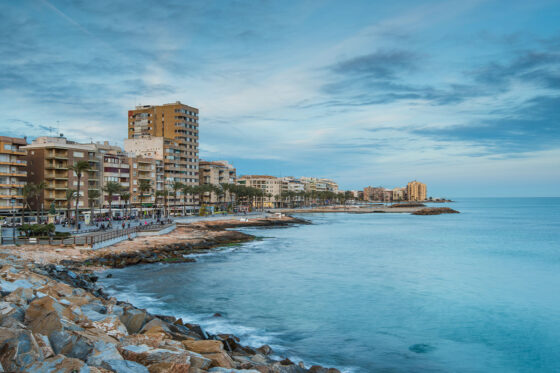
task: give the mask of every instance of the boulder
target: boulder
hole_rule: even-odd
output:
[[[45,358],[49,358],[55,355],[54,351],[47,336],[37,333],[35,334],[34,335],[35,339],[44,357]]]
[[[87,364],[91,366],[102,366],[103,362],[110,360],[121,360],[123,359],[119,352],[114,344],[102,341],[98,341],[94,343],[93,348],[86,360]]]
[[[205,356],[205,357],[212,360],[212,366],[217,367],[229,368],[233,368],[235,367],[235,363],[234,362],[231,358],[226,352],[222,351],[223,352],[210,353],[206,353],[202,355]]]
[[[17,279],[13,281],[0,280],[0,289],[3,291],[11,293],[12,292],[21,287],[22,288],[33,288],[34,286],[32,283],[25,279]]]
[[[188,350],[203,354],[208,353],[218,353],[223,352],[223,342],[216,340],[183,340],[182,343],[184,347]]]
[[[52,297],[48,296],[33,300],[29,305],[25,313],[25,322],[30,328],[34,332],[49,336],[55,331],[63,328],[62,319],[72,319],[72,314],[69,309],[65,307]]]
[[[148,316],[146,312],[139,309],[131,308],[124,311],[120,318],[120,319],[127,329],[129,334],[134,334],[139,332],[148,320]]]
[[[62,355],[58,355],[43,361],[37,362],[28,368],[28,372],[41,373],[91,373],[90,368],[82,361],[78,359],[72,358],[68,358]]]
[[[148,369],[150,373],[190,373],[190,364],[181,364],[177,363],[161,362],[162,363],[157,363],[149,365]]]
[[[190,358],[191,369],[198,369],[205,370],[209,368],[212,364],[212,360],[202,355],[195,352],[189,351],[185,351],[186,353]]]
[[[261,373],[257,370],[255,370],[249,369],[250,370],[242,369],[233,369],[218,367],[214,367],[207,371],[210,373]]]
[[[186,351],[182,350],[175,350],[159,348],[154,348],[144,345],[130,345],[121,347],[119,349],[122,355],[125,359],[137,362],[147,366],[157,363],[163,362],[170,363],[174,363],[186,365],[190,365],[190,357]]]
[[[315,365],[314,365],[309,368],[309,372],[312,373],[339,373],[341,372],[337,369],[333,368],[325,368],[321,366]]]
[[[4,321],[3,320],[7,318],[12,318],[18,321],[23,322],[25,313],[24,309],[15,305],[15,304],[3,301],[0,301],[0,320]]]
[[[119,317],[115,315],[104,315],[105,317],[104,319],[96,321],[92,323],[95,328],[102,330],[108,335],[115,338],[119,339],[127,335],[128,335],[127,329],[125,325],[121,321]]]
[[[75,331],[67,330],[58,330],[51,333],[49,340],[55,353],[59,354],[63,354],[69,357],[81,359],[85,361],[90,352],[93,350],[94,343],[81,335]]]
[[[272,348],[268,345],[264,345],[258,348],[257,347],[257,351],[264,355],[270,355],[272,352]]]
[[[4,370],[9,372],[14,371],[22,371],[24,367],[28,366],[36,362],[44,359],[41,349],[32,333],[28,330],[20,329],[10,329],[0,327],[0,362]]]
[[[34,293],[31,288],[27,288],[19,287],[8,295],[8,296],[3,299],[7,302],[13,303],[19,306],[24,307],[34,298]]]
[[[144,325],[140,331],[141,334],[147,334],[162,333],[166,334],[171,335],[171,331],[169,328],[168,323],[158,318],[155,318],[150,321]]]
[[[138,363],[126,360],[107,360],[102,363],[101,367],[115,373],[149,373],[148,369],[144,366]]]

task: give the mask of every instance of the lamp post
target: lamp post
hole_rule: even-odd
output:
[[[16,200],[15,198],[11,198],[10,202],[12,207],[12,226],[13,224],[12,231],[12,236],[14,245],[16,244],[15,231],[16,231],[15,220],[15,208]]]

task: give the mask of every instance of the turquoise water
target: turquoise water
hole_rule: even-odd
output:
[[[197,257],[198,263],[144,265],[112,271],[114,277],[102,281],[109,291],[153,312],[177,315],[202,324],[212,331],[233,332],[252,345],[270,344],[277,352],[308,363],[318,363],[356,372],[560,372],[560,199],[551,199],[465,199],[449,205],[463,213],[454,215],[416,216],[405,214],[334,214],[306,215],[314,225],[285,228],[243,230],[266,238],[240,246],[224,248],[217,253]],[[216,312],[222,313],[222,318],[211,317]]]

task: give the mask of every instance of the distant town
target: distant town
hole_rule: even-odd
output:
[[[124,148],[105,142],[78,143],[61,135],[38,137],[29,143],[26,138],[0,137],[0,215],[5,216],[47,216],[54,221],[78,219],[88,224],[100,216],[118,217],[161,216],[196,214],[201,215],[223,212],[247,212],[257,209],[285,208],[366,202],[428,201],[426,184],[413,180],[405,186],[391,189],[367,186],[362,190],[340,190],[336,181],[318,177],[279,177],[268,175],[238,175],[236,168],[226,160],[199,160],[199,109],[178,102],[156,106],[144,105],[128,111],[128,138],[124,140]]]

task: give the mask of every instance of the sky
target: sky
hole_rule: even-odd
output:
[[[178,101],[200,109],[200,158],[232,161],[240,174],[269,174],[277,176],[314,176],[335,179],[342,189],[360,189],[368,185],[392,188],[416,179],[428,184],[428,194],[435,197],[504,196],[560,196],[560,1],[493,1],[473,0],[451,1],[289,1],[139,0],[135,1],[5,0],[0,2],[0,135],[33,137],[62,133],[71,140],[121,143],[127,135],[127,111],[137,105],[156,105]]]

